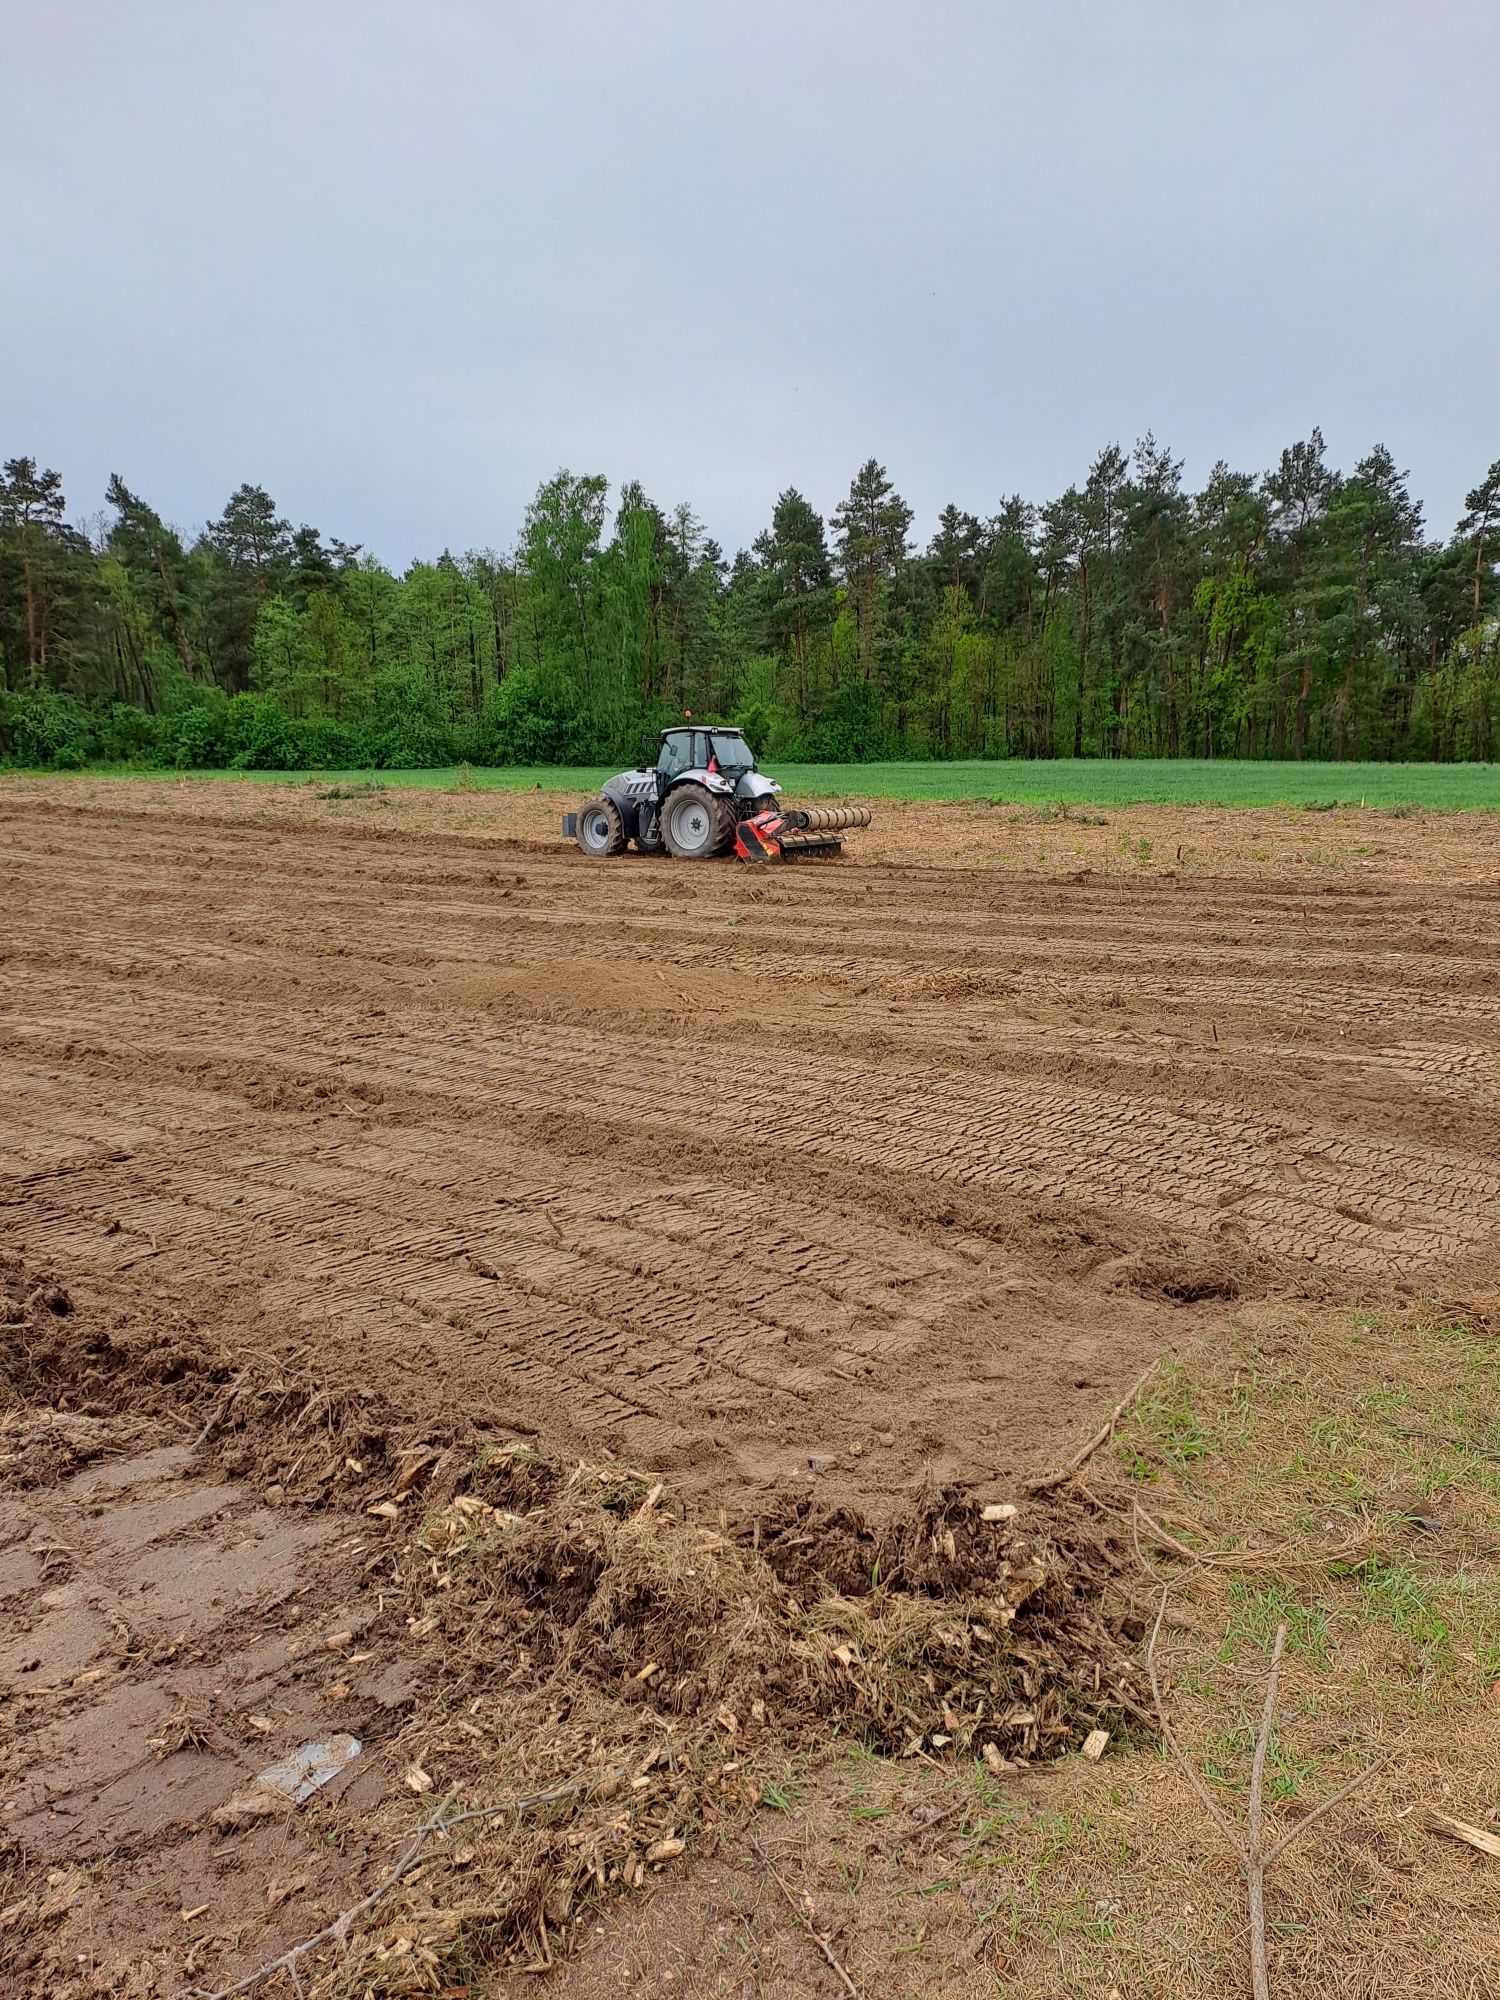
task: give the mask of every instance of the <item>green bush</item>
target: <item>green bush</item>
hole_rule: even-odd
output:
[[[488,739],[486,761],[498,764],[539,765],[589,762],[594,750],[577,691],[563,675],[538,667],[515,668],[487,698],[484,717]]]
[[[852,681],[839,686],[816,719],[786,751],[790,760],[820,763],[855,763],[890,759],[897,754],[891,733],[881,727],[875,691],[866,681]]]
[[[69,693],[43,688],[22,692],[0,692],[0,758],[17,765],[58,769],[80,768],[86,761],[93,747],[93,722],[87,710]]]
[[[357,761],[388,769],[438,768],[451,763],[453,754],[449,727],[436,691],[421,670],[411,667],[386,669],[375,678],[371,719],[361,733],[362,755]]]
[[[234,696],[228,706],[224,731],[230,769],[286,770],[299,768],[301,761],[297,725],[271,698],[255,694],[245,693]]]
[[[203,698],[158,718],[156,761],[171,768],[186,769],[222,768],[230,761],[226,735],[229,700],[219,689],[206,690]]]
[[[115,763],[143,763],[153,761],[157,751],[159,727],[157,718],[138,706],[126,703],[114,703],[103,717],[97,718],[95,746],[95,754],[104,761]]]

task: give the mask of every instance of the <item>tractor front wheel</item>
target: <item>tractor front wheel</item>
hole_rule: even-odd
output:
[[[625,850],[626,838],[621,812],[611,799],[601,797],[586,804],[578,814],[576,834],[577,843],[584,853],[595,858],[616,856]]]
[[[711,858],[725,851],[733,837],[734,819],[730,800],[695,783],[684,783],[669,795],[662,810],[660,827],[666,845],[673,858],[689,860]]]

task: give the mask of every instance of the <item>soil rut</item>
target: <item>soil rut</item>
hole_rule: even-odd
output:
[[[798,1485],[877,1513],[926,1477],[1005,1486],[1056,1461],[1155,1353],[1184,1341],[1236,1296],[1386,1297],[1494,1263],[1500,1200],[1500,1033],[1494,891],[1482,887],[1035,879],[849,863],[770,876],[631,859],[606,867],[481,839],[209,823],[0,803],[6,931],[0,946],[0,1208],[8,1238],[100,1296],[149,1290],[232,1346],[298,1348],[426,1414],[456,1409],[565,1449],[657,1466],[684,1492],[744,1514]]]

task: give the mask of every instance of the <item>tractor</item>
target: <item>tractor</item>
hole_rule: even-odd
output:
[[[782,787],[758,771],[753,753],[738,728],[686,724],[661,730],[655,765],[626,771],[606,781],[598,796],[563,818],[563,830],[589,857],[617,857],[632,840],[639,852],[696,861],[734,852],[741,860],[770,861],[833,856],[841,852],[843,832],[871,823],[867,807],[792,809],[777,805]]]

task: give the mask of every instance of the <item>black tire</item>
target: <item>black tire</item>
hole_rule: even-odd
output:
[[[586,802],[579,812],[576,833],[577,844],[584,853],[592,858],[605,858],[619,855],[626,848],[626,836],[620,811],[613,801],[605,796]]]
[[[712,858],[725,851],[733,836],[734,818],[732,805],[728,799],[690,781],[679,786],[668,796],[661,813],[661,833],[668,851],[678,860],[698,860]]]
[[[638,809],[637,820],[636,842],[637,850],[643,854],[658,855],[664,852],[660,815],[655,805],[643,805]]]

